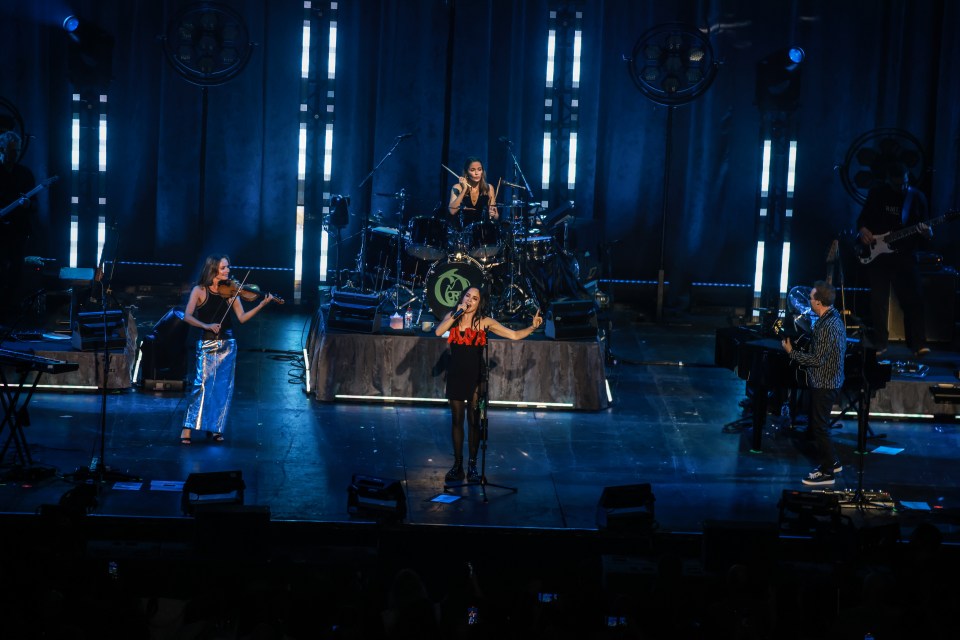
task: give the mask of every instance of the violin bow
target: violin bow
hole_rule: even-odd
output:
[[[239,284],[237,288],[237,292],[230,298],[227,304],[227,307],[221,319],[220,323],[221,325],[229,313],[234,303],[239,296],[240,292],[242,289],[252,270],[248,270],[242,281]]]

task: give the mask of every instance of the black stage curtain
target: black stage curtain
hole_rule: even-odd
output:
[[[574,7],[584,13],[574,248],[606,255],[610,277],[654,279],[659,265],[666,108],[652,103],[630,82],[625,61],[638,37],[653,25],[676,21],[707,29],[721,68],[712,87],[695,102],[675,109],[665,268],[668,279],[682,286],[692,280],[750,282],[752,278],[760,153],[759,112],[753,102],[756,64],[764,55],[793,43],[805,47],[800,106],[793,117],[799,143],[793,238],[796,282],[822,277],[824,253],[837,232],[851,227],[860,206],[843,190],[836,168],[857,136],[878,127],[898,127],[920,139],[934,171],[922,177],[936,214],[958,203],[959,81],[951,66],[960,56],[960,42],[950,35],[960,23],[960,5],[942,0],[874,0],[781,2],[717,0],[668,3],[627,0],[572,2],[489,0],[342,0],[338,3],[336,103],[332,192],[351,195],[351,223],[343,235],[341,267],[350,265],[359,245],[358,230],[365,214],[379,211],[386,227],[398,220],[396,200],[383,195],[405,189],[411,196],[405,216],[429,215],[444,202],[453,180],[439,164],[459,170],[468,154],[485,159],[491,180],[515,178],[502,136],[512,139],[522,169],[539,198],[543,124],[545,40],[549,9]],[[172,0],[80,0],[70,9],[116,36],[109,99],[108,213],[121,235],[120,258],[183,262],[191,279],[206,252],[225,251],[239,264],[293,266],[303,1],[227,0],[246,20],[256,47],[247,68],[225,85],[205,89],[210,114],[206,132],[201,130],[202,89],[185,81],[166,63],[158,36],[185,3]],[[1,97],[18,107],[33,137],[25,161],[38,176],[69,176],[70,93],[61,1],[0,3]],[[42,197],[30,253],[66,260],[70,181],[62,180]],[[944,225],[933,247],[956,265],[958,226]],[[357,186],[402,133],[410,133],[363,188]],[[306,214],[316,221],[323,193],[311,193]],[[81,239],[85,266],[94,261],[88,232]],[[307,246],[318,245],[319,224],[308,227]],[[203,173],[199,168],[201,140],[208,145]],[[330,4],[313,2],[321,14]]]

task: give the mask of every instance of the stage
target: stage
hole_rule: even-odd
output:
[[[520,354],[559,369],[551,379],[577,378],[585,358],[592,358],[609,386],[612,402],[607,402],[600,377],[590,383],[602,409],[491,406],[484,466],[490,485],[445,490],[443,476],[451,464],[449,411],[444,404],[375,399],[339,401],[336,394],[368,376],[364,393],[398,393],[388,382],[400,380],[418,394],[441,396],[443,374],[432,370],[446,342],[423,335],[316,334],[309,372],[303,357],[313,313],[273,307],[236,331],[239,348],[234,402],[224,444],[197,438],[188,446],[178,443],[188,392],[130,388],[106,394],[41,390],[33,394],[25,434],[33,465],[16,465],[8,451],[0,484],[1,537],[8,551],[6,565],[14,579],[74,570],[133,592],[202,599],[210,582],[281,585],[315,570],[341,584],[359,571],[379,581],[372,591],[380,597],[396,570],[411,565],[441,592],[469,562],[497,592],[520,598],[510,587],[536,577],[548,593],[619,592],[658,576],[668,558],[683,564],[683,585],[710,584],[721,590],[730,563],[755,562],[761,549],[766,563],[810,567],[809,580],[841,564],[888,563],[901,556],[896,544],[933,525],[946,542],[943,571],[953,566],[960,544],[960,440],[953,419],[870,419],[877,436],[863,456],[856,453],[857,422],[843,419],[833,434],[844,468],[833,491],[807,491],[799,480],[812,466],[812,448],[802,429],[771,415],[763,427],[763,452],[751,452],[751,429],[731,433],[725,425],[740,418],[744,384],[733,372],[713,366],[715,327],[726,319],[685,317],[657,324],[642,322],[629,309],[615,314],[610,365],[600,362],[597,342],[492,341],[491,356],[510,372]],[[927,379],[894,380],[898,402],[929,387],[934,375],[946,377],[960,355],[942,346],[924,361],[930,365]],[[243,492],[227,491],[213,508],[184,488],[225,477],[236,479]],[[167,311],[163,308],[137,318],[141,336]],[[353,487],[385,487],[351,508]],[[497,388],[504,393],[530,384],[506,375]],[[125,478],[91,472],[99,461]],[[362,361],[373,355],[382,363],[375,375]],[[861,488],[871,503],[851,502]]]

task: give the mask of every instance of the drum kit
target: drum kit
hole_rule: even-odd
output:
[[[499,206],[500,220],[486,218],[468,225],[459,224],[461,216],[444,216],[445,207],[433,215],[405,217],[408,195],[402,190],[396,194],[376,194],[395,198],[399,205],[395,216],[396,226],[367,226],[356,261],[361,291],[377,293],[383,312],[414,310],[418,324],[423,313],[430,312],[438,319],[455,308],[467,287],[478,287],[486,293],[488,300],[488,314],[504,322],[531,316],[546,302],[543,283],[549,262],[562,247],[556,237],[536,228],[536,217],[524,215],[527,205],[520,202]],[[357,288],[351,280],[345,288]]]

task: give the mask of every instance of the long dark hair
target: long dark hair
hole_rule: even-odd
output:
[[[461,302],[469,289],[475,289],[478,291],[479,299],[477,310],[472,319],[471,327],[478,330],[480,322],[486,315],[488,299],[483,287],[470,285],[461,296]]]
[[[229,265],[230,261],[229,255],[224,254],[220,255],[212,254],[207,256],[198,281],[198,285],[206,287],[212,284],[219,271],[219,264],[221,260],[226,259]]]
[[[469,180],[468,172],[470,165],[476,162],[481,164],[482,172],[478,186],[479,188],[479,196],[488,195],[489,189],[486,179],[486,173],[485,166],[482,160],[476,157],[471,156],[465,160],[463,168],[463,176]]]

